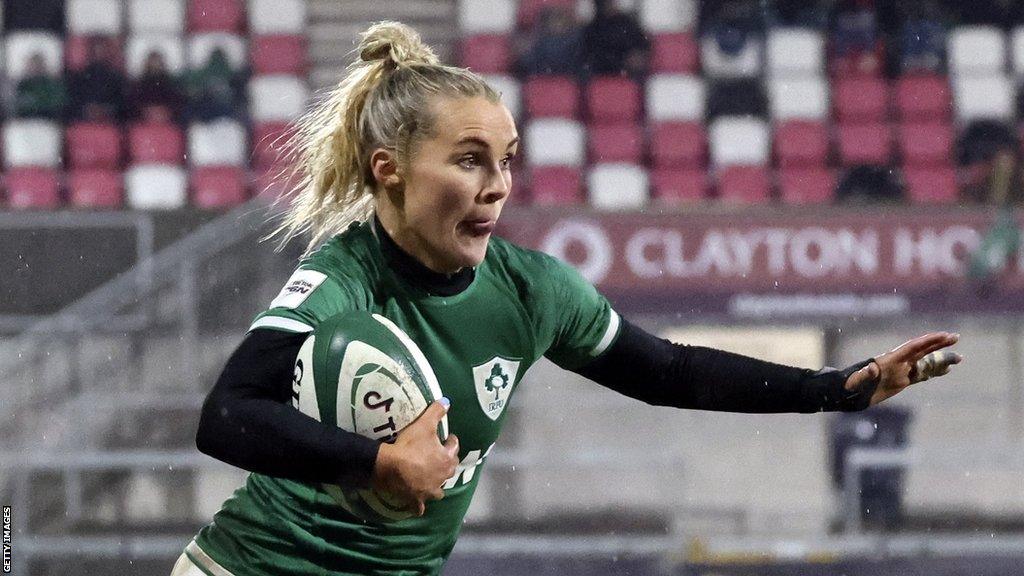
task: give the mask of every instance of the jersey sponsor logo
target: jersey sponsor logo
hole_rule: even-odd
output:
[[[520,362],[499,357],[495,357],[485,363],[472,368],[477,396],[481,409],[491,420],[497,420],[505,409],[510,394],[516,380]]]
[[[450,489],[470,482],[474,477],[478,467],[483,463],[493,447],[492,443],[485,451],[477,450],[470,451],[461,461],[457,466],[456,473],[442,485],[442,489]]]
[[[301,305],[316,288],[326,279],[326,275],[318,271],[298,269],[294,272],[280,292],[270,304],[270,308],[276,308],[280,307],[294,309]]]

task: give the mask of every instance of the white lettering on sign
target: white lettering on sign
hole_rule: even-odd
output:
[[[972,252],[977,249],[981,239],[980,233],[972,227],[956,225],[938,231],[932,228],[924,228],[917,232],[904,228],[897,229],[894,234],[894,257],[893,265],[895,273],[902,276],[943,274],[950,275],[962,275],[964,271],[964,263]]]
[[[604,229],[599,225],[591,222],[579,220],[563,220],[554,225],[543,241],[540,250],[550,255],[572,264],[588,282],[596,284],[603,281],[611,268],[614,256],[613,246]],[[582,262],[569,262],[569,249],[574,243],[583,248],[585,256]]]

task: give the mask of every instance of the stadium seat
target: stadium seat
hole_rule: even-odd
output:
[[[639,118],[641,110],[640,90],[637,83],[627,78],[617,77],[602,76],[591,79],[584,91],[588,119],[592,121],[633,121]]]
[[[42,54],[48,70],[58,75],[63,71],[63,43],[60,37],[52,33],[39,31],[16,31],[8,33],[4,39],[4,51],[6,76],[13,81],[20,80],[24,75],[30,57],[37,53]]]
[[[761,166],[729,166],[718,173],[718,198],[722,201],[731,203],[754,204],[765,203],[769,200],[770,192],[770,179],[768,170]]]
[[[962,26],[950,31],[947,37],[948,67],[952,75],[983,75],[988,76],[1003,73],[1006,68],[1006,40],[1002,31],[997,26],[981,25]]]
[[[699,69],[699,49],[692,34],[684,32],[654,34],[651,38],[650,70],[653,74],[678,73],[697,73]]]
[[[767,126],[762,120],[746,117],[721,117],[712,122],[709,129],[709,144],[711,161],[716,166],[743,165],[763,165],[768,163],[770,141]]]
[[[463,38],[460,44],[460,64],[478,73],[504,73],[510,70],[512,62],[512,53],[509,44],[509,36],[497,34],[480,34]]]
[[[1015,114],[1015,95],[1012,83],[1007,76],[1000,74],[987,76],[967,76],[954,78],[953,89],[956,117],[962,122],[967,122],[979,119],[1012,120]]]
[[[183,132],[175,125],[170,123],[138,123],[130,126],[128,130],[128,152],[130,162],[134,164],[183,164],[185,155],[185,140]]]
[[[256,75],[287,74],[301,76],[307,74],[306,55],[306,50],[303,37],[298,35],[273,35],[271,36],[259,36],[251,39],[250,59],[252,71]]]
[[[696,202],[708,199],[708,187],[707,174],[704,169],[695,169],[655,168],[650,175],[651,181],[652,197],[656,202],[671,204],[685,202]]]
[[[244,127],[238,122],[226,119],[220,119],[212,122],[192,124],[188,129],[188,147],[190,164],[197,167],[210,166],[241,166],[247,164],[248,149],[246,145],[246,132]]]
[[[698,76],[684,75],[657,74],[649,77],[646,88],[646,105],[648,118],[652,121],[659,122],[677,120],[702,121],[704,117],[707,97],[705,82]]]
[[[611,163],[620,162],[636,164],[641,163],[643,152],[643,136],[640,126],[633,122],[591,125],[588,129],[588,150],[591,163]]]
[[[17,119],[9,121],[3,128],[3,149],[5,157],[5,165],[10,168],[17,167],[58,167],[61,162],[61,129],[59,124],[49,121],[36,119],[32,120]]]
[[[714,37],[706,34],[700,41],[701,53],[700,59],[706,76],[717,79],[755,77],[760,75],[762,66],[762,58],[763,46],[762,41],[750,35],[742,48],[734,54],[722,51]]]
[[[177,166],[158,164],[141,164],[129,168],[125,174],[125,187],[127,206],[132,209],[147,210],[177,209],[185,206],[187,198],[187,179],[185,171]]]
[[[128,26],[130,34],[149,34],[172,35],[180,36],[184,31],[186,12],[185,0],[128,0]]]
[[[1024,26],[1016,26],[1011,33],[1011,57],[1013,74],[1018,80],[1024,76]]]
[[[580,93],[578,85],[573,78],[558,76],[539,76],[530,78],[526,81],[523,87],[523,99],[527,116],[533,118],[554,117],[558,118],[577,119],[579,115],[579,105]]]
[[[490,86],[500,94],[502,103],[507,107],[514,118],[519,118],[521,113],[521,88],[518,80],[513,76],[497,74],[491,74],[483,76]]]
[[[7,171],[4,175],[4,183],[7,191],[5,203],[7,207],[15,209],[33,209],[52,210],[60,207],[59,184],[58,175],[55,170],[40,168],[15,168]]]
[[[602,210],[634,210],[643,208],[648,203],[649,187],[647,171],[640,166],[626,163],[593,164],[589,171],[587,180],[589,204],[593,207]]]
[[[293,120],[305,112],[308,95],[308,89],[304,81],[297,77],[285,75],[270,75],[255,77],[249,81],[250,114],[254,122],[258,122],[282,120]]]
[[[244,11],[243,0],[189,0],[188,11],[188,31],[193,32],[210,32],[214,31],[239,32],[242,28],[244,20]]]
[[[192,35],[188,39],[187,57],[189,69],[199,69],[207,63],[212,52],[217,48],[222,49],[233,69],[238,70],[245,68],[250,54],[245,40],[239,35],[226,32],[206,32]]]
[[[285,122],[270,122],[254,125],[253,130],[252,161],[253,167],[264,168],[279,164],[286,160],[282,156],[289,138],[293,134],[290,123]]]
[[[951,126],[940,122],[902,123],[898,129],[898,139],[904,166],[925,166],[945,165],[952,161],[953,135]]]
[[[549,7],[561,7],[569,10],[570,12],[575,13],[577,6],[576,0],[520,0],[517,15],[518,24],[521,28],[528,29],[532,28],[543,10]]]
[[[247,199],[246,182],[246,173],[242,168],[225,166],[197,168],[190,173],[191,204],[196,207],[204,209],[219,209],[234,206],[242,203]]]
[[[76,123],[68,126],[65,135],[67,151],[67,157],[71,168],[91,168],[116,169],[120,167],[121,162],[122,136],[119,127],[112,124],[92,123]]]
[[[814,30],[802,28],[776,28],[769,31],[766,43],[766,63],[769,73],[773,76],[798,77],[819,76],[824,73],[824,39],[821,33]]]
[[[774,152],[777,164],[780,168],[815,167],[822,167],[827,164],[829,152],[829,134],[826,125],[820,122],[795,120],[782,123],[777,126],[774,132]]]
[[[512,33],[515,27],[517,3],[506,0],[458,0],[458,23],[460,31],[463,35],[494,33]]]
[[[886,165],[890,163],[892,148],[892,136],[891,131],[887,125],[880,123],[840,125],[838,129],[838,152],[841,165],[846,166],[852,166],[865,164],[880,165]]]
[[[878,122],[886,120],[891,99],[886,81],[881,78],[869,76],[861,76],[837,79],[833,83],[833,93],[836,116],[840,122]]]
[[[692,30],[697,23],[698,9],[698,2],[694,0],[640,0],[639,13],[639,19],[642,27],[645,31],[657,34],[665,32],[688,31]]]
[[[776,121],[782,121],[794,119],[819,120],[825,120],[829,114],[829,102],[827,82],[823,79],[816,77],[806,77],[796,78],[776,77],[769,80],[769,99],[772,118]]]
[[[654,125],[652,129],[650,147],[652,163],[655,168],[660,168],[677,170],[683,168],[699,168],[705,166],[707,155],[707,138],[703,125],[696,122],[668,122]]]
[[[896,107],[900,118],[904,120],[939,120],[949,118],[952,109],[949,85],[944,77],[933,75],[910,75],[899,78],[896,83]]]
[[[184,69],[185,59],[184,48],[179,36],[173,35],[165,35],[147,34],[145,35],[133,35],[128,40],[125,55],[125,66],[129,76],[134,77],[140,76],[143,70],[146,58],[154,51],[161,53],[171,74],[176,75],[181,73]]]
[[[88,64],[88,52],[89,46],[92,36],[68,36],[65,42],[65,67],[67,71],[78,71]],[[117,37],[105,37],[104,39],[110,48],[111,56],[115,66],[123,69],[124,65],[124,57],[122,47]]]
[[[908,169],[904,170],[904,180],[906,184],[906,193],[909,200],[916,204],[945,204],[956,203],[958,199],[958,192],[955,172],[951,167],[940,168]]]
[[[561,166],[539,166],[530,169],[530,184],[532,203],[541,206],[564,205],[574,205],[583,202],[582,177],[581,170],[575,167]]]
[[[68,203],[71,207],[90,209],[101,208],[112,209],[121,208],[124,201],[124,188],[122,174],[119,170],[110,170],[98,168],[84,169],[70,171],[67,177]]]
[[[113,36],[120,35],[122,30],[123,4],[121,0],[67,0],[65,7],[65,17],[67,32],[71,35],[94,35]]]
[[[306,0],[248,0],[248,11],[247,9],[250,35],[291,34],[306,34]]]
[[[531,121],[527,124],[524,142],[531,166],[583,166],[585,159],[585,131],[583,126],[577,122],[565,119],[544,118]]]
[[[792,168],[782,170],[779,176],[779,187],[780,197],[783,202],[789,204],[814,204],[829,203],[834,199],[836,183],[834,174],[829,170],[823,167],[816,168]]]

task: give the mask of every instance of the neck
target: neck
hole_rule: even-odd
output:
[[[444,296],[453,296],[465,290],[472,282],[475,276],[475,269],[467,267],[449,273],[440,272],[426,265],[402,247],[382,222],[378,214],[374,214],[373,225],[380,243],[382,252],[389,268],[405,281],[433,295]]]

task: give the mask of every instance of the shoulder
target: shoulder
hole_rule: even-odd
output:
[[[486,260],[490,272],[505,279],[516,286],[521,294],[528,298],[550,297],[581,281],[576,270],[566,263],[544,252],[521,247],[501,238],[493,237],[490,243]]]
[[[348,229],[332,237],[313,252],[301,260],[299,268],[303,270],[311,270],[322,274],[337,284],[345,291],[353,294],[364,293],[376,282],[380,275],[380,259],[376,252],[376,241],[369,226],[365,222],[351,224]]]

